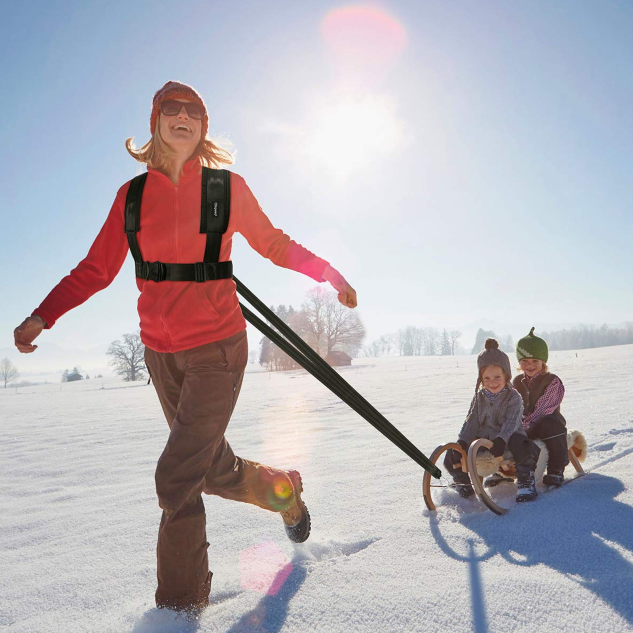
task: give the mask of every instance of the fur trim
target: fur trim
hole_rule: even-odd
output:
[[[477,456],[477,471],[479,476],[484,477],[490,476],[498,471],[500,467],[501,461],[500,459],[495,457],[487,450],[480,450]]]
[[[503,460],[493,457],[491,453],[485,449],[479,452],[477,459],[477,471],[479,476],[483,477],[487,477],[499,471],[506,476],[513,476],[514,467],[511,453],[506,450]],[[586,439],[580,430],[570,430],[567,434],[567,444],[568,448],[573,450],[580,462],[584,462],[587,456],[588,451]],[[534,440],[541,450],[535,470],[535,479],[539,483],[547,467],[548,456],[548,452],[544,442],[541,440]]]
[[[548,456],[548,451],[545,444],[542,440],[537,439],[535,442],[540,449],[540,453],[535,470],[535,482],[541,482],[543,476],[545,472],[547,466]]]
[[[578,430],[570,430],[567,435],[567,442],[568,448],[572,449],[579,461],[583,463],[586,459],[588,451],[587,443],[583,433]]]

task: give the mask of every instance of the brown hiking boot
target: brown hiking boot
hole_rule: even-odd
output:
[[[293,490],[293,497],[289,506],[284,510],[280,511],[285,527],[286,532],[290,540],[297,543],[301,543],[307,540],[310,534],[311,525],[310,518],[306,505],[301,499],[302,485],[301,476],[296,470],[286,471],[286,474],[290,480]]]

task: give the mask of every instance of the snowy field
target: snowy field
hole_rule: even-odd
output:
[[[0,391],[0,631],[14,633],[370,632],[616,632],[633,630],[633,346],[552,353],[549,367],[562,378],[568,390],[562,407],[570,428],[582,429],[589,443],[588,475],[559,490],[544,494],[533,504],[515,505],[512,484],[494,495],[512,508],[503,518],[493,514],[475,499],[461,500],[454,491],[438,489],[438,513],[428,513],[421,494],[423,470],[304,371],[248,374],[227,435],[237,454],[279,467],[296,467],[301,471],[313,528],[308,543],[293,546],[286,538],[280,516],[248,506],[206,496],[210,566],[214,573],[210,606],[196,622],[154,607],[155,573],[154,547],[160,515],[153,486],[154,469],[168,432],[152,385],[109,383],[101,390],[98,381]],[[340,372],[428,456],[438,444],[455,440],[469,403],[476,379],[475,357],[358,359]]]

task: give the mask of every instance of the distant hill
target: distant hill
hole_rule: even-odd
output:
[[[108,346],[104,344],[87,350],[79,349],[66,349],[54,344],[42,342],[36,351],[31,354],[20,354],[15,347],[7,348],[0,348],[0,358],[8,357],[19,370],[20,376],[16,381],[26,380],[32,382],[38,382],[46,380],[53,382],[61,380],[61,373],[65,368],[70,370],[77,365],[85,375],[86,371],[91,377],[100,374],[104,376],[114,376],[112,368],[108,366],[108,358],[106,354]]]

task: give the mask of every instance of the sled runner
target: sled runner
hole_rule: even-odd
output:
[[[473,487],[478,498],[494,513],[500,515],[507,513],[508,509],[499,506],[490,496],[484,487],[484,478],[498,473],[509,479],[513,480],[515,475],[514,461],[502,458],[494,458],[489,451],[479,449],[490,449],[494,444],[489,440],[481,438],[472,442],[467,454],[458,443],[450,443],[438,446],[429,457],[430,461],[435,464],[446,451],[453,449],[461,454],[461,462],[453,466],[468,474]],[[571,466],[572,464],[580,477],[584,472],[580,462],[585,460],[587,452],[587,445],[583,434],[579,431],[574,430],[567,433],[568,452]],[[426,505],[429,510],[434,511],[436,507],[431,495],[432,484],[429,473],[425,472],[423,482],[423,494]],[[537,482],[541,481],[547,462],[547,450],[541,440],[535,440],[542,450],[535,471],[535,477]],[[569,479],[565,482],[573,481]]]

